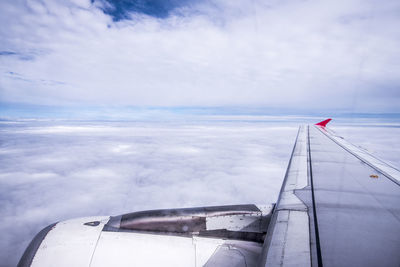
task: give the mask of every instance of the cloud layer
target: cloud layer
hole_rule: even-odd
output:
[[[19,0],[15,1],[0,1],[0,22],[5,26],[0,31],[0,43],[1,73],[0,96],[3,102],[62,105],[77,104],[177,106],[220,106],[224,105],[290,107],[310,109],[345,109],[351,111],[374,111],[399,112],[400,58],[398,51],[400,36],[399,1],[391,0],[383,2],[354,0],[346,1],[224,1],[220,0],[204,1],[186,1],[184,5],[174,5],[175,1],[166,1],[172,5],[162,17],[142,9],[125,10],[129,19],[116,20],[112,12],[104,13],[105,7],[112,8],[111,1],[76,0],[72,1]]]
[[[53,222],[76,217],[95,215],[116,215],[133,211],[149,209],[249,203],[263,204],[275,202],[278,194],[297,129],[293,126],[272,126],[257,124],[236,123],[184,125],[180,124],[138,123],[57,123],[34,122],[30,123],[6,123],[1,127],[2,141],[0,155],[2,169],[0,175],[0,210],[1,218],[0,229],[3,233],[0,242],[0,266],[14,266],[32,237],[43,227]]]
[[[258,117],[246,116],[217,116],[212,120],[209,116],[203,122],[113,122],[15,121],[1,122],[0,170],[0,230],[3,234],[0,243],[0,266],[14,266],[28,243],[39,230],[50,223],[76,217],[96,215],[115,215],[139,210],[247,203],[264,204],[276,201],[295,138],[299,118],[273,119],[260,121]],[[368,149],[374,154],[399,166],[400,145],[397,141],[400,128],[369,126],[350,127],[339,123],[334,129],[354,143]]]

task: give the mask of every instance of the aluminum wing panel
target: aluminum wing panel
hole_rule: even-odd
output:
[[[378,168],[371,164],[367,163],[333,140],[318,127],[309,126],[310,173],[313,184],[316,224],[319,240],[318,244],[320,251],[318,258],[319,265],[330,266],[400,266],[400,186]]]
[[[260,266],[400,266],[400,191],[398,170],[348,142],[324,127],[312,126],[302,126],[299,131],[275,211],[271,220],[263,248]]]

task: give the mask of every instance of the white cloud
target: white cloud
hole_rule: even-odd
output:
[[[86,1],[80,1],[72,5],[66,2],[43,1],[39,2],[32,0],[26,5],[22,2],[6,1],[1,4],[2,23],[10,26],[1,32],[1,38],[5,41],[2,49],[35,55],[35,60],[19,60],[17,56],[3,56],[2,71],[1,97],[5,101],[56,104],[74,103],[148,105],[263,105],[287,107],[327,108],[345,108],[355,110],[397,110],[399,77],[399,57],[397,52],[400,38],[399,19],[395,10],[399,9],[398,1],[387,1],[378,4],[373,1],[252,1],[211,1],[195,7],[201,12],[192,14],[192,9],[182,9],[188,16],[173,16],[162,20],[147,16],[137,17],[131,21],[112,22],[111,18]],[[23,79],[10,75],[9,71],[20,74]]]
[[[100,215],[116,215],[137,210],[214,205],[250,203],[275,203],[296,133],[296,127],[272,126],[260,123],[250,124],[237,122],[231,123],[203,123],[197,124],[161,123],[94,123],[38,122],[28,122],[20,124],[3,124],[2,129],[1,163],[2,167],[0,174],[0,209],[1,219],[0,228],[3,234],[0,244],[0,266],[14,265],[32,237],[44,226],[53,222],[81,216]]]

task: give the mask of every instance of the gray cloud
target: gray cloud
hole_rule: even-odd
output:
[[[32,53],[28,54],[26,54],[10,51],[0,51],[0,56],[17,56],[18,59],[21,60],[25,61],[34,60],[34,55]]]
[[[2,101],[49,104],[113,104],[165,106],[210,106],[241,105],[287,107],[307,107],[311,109],[336,108],[364,111],[398,111],[398,95],[381,89],[382,83],[387,88],[397,88],[400,84],[398,47],[400,38],[398,17],[396,12],[399,8],[398,1],[386,1],[378,4],[373,1],[251,1],[208,1],[196,5],[197,13],[182,8],[183,16],[171,15],[163,19],[143,15],[130,20],[115,21],[90,1],[78,0],[68,2],[32,1],[3,1],[0,8],[2,25],[10,25],[0,31],[2,51],[45,51],[46,53],[28,61],[22,61],[14,57],[3,57],[1,67],[3,73],[13,71],[36,80],[58,80],[64,85],[48,84],[35,84],[30,86],[3,75],[0,94]]]
[[[0,51],[0,56],[10,56],[15,55],[18,53],[11,51]]]

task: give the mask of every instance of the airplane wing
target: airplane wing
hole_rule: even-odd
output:
[[[135,212],[118,216],[90,217],[60,222],[46,227],[34,238],[17,266],[226,266],[396,266],[400,266],[400,171],[358,147],[351,144],[325,126],[331,119],[313,125],[300,127],[277,203],[263,206],[249,205],[238,205]]]
[[[330,119],[312,126],[304,126],[300,128],[281,192],[264,242],[261,266],[400,266],[400,174],[399,170],[387,164],[360,148],[351,144],[325,126]]]

